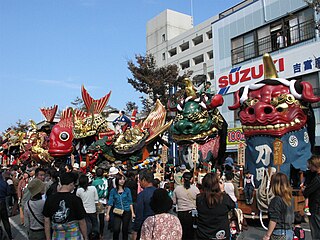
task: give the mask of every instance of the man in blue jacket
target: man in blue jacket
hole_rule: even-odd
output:
[[[141,229],[143,223],[146,218],[150,216],[154,215],[154,213],[151,208],[150,205],[150,201],[153,194],[156,189],[153,185],[154,176],[152,171],[148,170],[142,170],[139,174],[139,181],[140,185],[143,189],[143,191],[138,194],[136,207],[135,211],[136,218],[134,223],[133,230],[134,231],[132,235],[134,240],[136,239],[140,239]]]

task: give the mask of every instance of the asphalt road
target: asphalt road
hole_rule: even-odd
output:
[[[259,221],[255,220],[250,220],[249,218],[248,223],[248,230],[245,231],[241,233],[238,239],[251,240],[255,240],[262,239],[266,231],[263,229]],[[10,217],[10,222],[14,240],[23,240],[28,239],[27,236],[27,232],[25,227],[19,224],[20,222],[19,215],[17,215],[13,217]],[[309,223],[303,223],[302,226],[305,229],[306,233],[306,240],[311,239],[310,228],[308,224]],[[111,232],[107,230],[107,225],[105,228],[104,240],[111,240],[112,238],[112,234]]]

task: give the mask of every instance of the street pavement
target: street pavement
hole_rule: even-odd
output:
[[[247,219],[248,225],[248,230],[242,232],[238,238],[238,239],[249,240],[257,240],[262,239],[266,231],[262,227],[259,221],[257,220],[253,220],[249,219],[248,221]],[[19,215],[15,215],[17,216],[10,217],[10,222],[14,240],[24,240],[28,239],[27,236],[27,231],[25,227],[21,225],[20,224],[20,220]],[[311,239],[310,228],[308,224],[309,223],[303,223],[302,226],[305,229],[306,233],[306,240]],[[104,239],[107,240],[111,240],[112,238],[112,234],[111,232],[107,230],[107,224],[105,227],[104,235]],[[120,238],[121,240],[121,235]]]

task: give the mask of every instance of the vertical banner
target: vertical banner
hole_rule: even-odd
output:
[[[245,154],[246,144],[242,142],[240,142],[238,146],[238,165],[243,166],[245,165]]]
[[[279,139],[278,138],[274,140],[273,145],[273,155],[274,153],[273,160],[273,165],[276,166],[277,166],[277,170],[279,173],[280,164],[281,166],[283,162],[282,160],[283,146],[283,142]]]
[[[195,144],[192,144],[192,161],[194,164],[195,167],[196,165],[196,164],[198,161],[199,156],[198,153],[199,147],[197,143],[193,143]]]
[[[162,150],[161,157],[162,163],[165,163],[163,164],[167,163],[168,159],[168,147],[165,145],[162,146]]]

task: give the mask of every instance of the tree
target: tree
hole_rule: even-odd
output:
[[[138,109],[138,107],[136,103],[131,101],[128,101],[126,104],[126,108],[123,110],[127,113],[133,113],[131,112],[135,109]]]
[[[86,108],[83,101],[80,97],[77,96],[75,100],[72,102],[71,103],[74,107],[76,109],[83,110],[87,109]]]
[[[158,98],[165,106],[168,102],[169,98],[177,99],[182,93],[183,86],[182,79],[188,77],[192,74],[191,70],[182,76],[179,76],[179,68],[176,64],[171,64],[159,68],[156,66],[156,62],[153,55],[149,54],[145,56],[139,55],[135,55],[137,66],[132,60],[128,61],[128,68],[131,72],[134,78],[128,78],[128,83],[132,85],[134,89],[147,95],[145,97],[141,97],[141,101],[144,109],[144,111],[149,111],[154,105]],[[173,87],[179,90],[174,94],[168,94]]]

